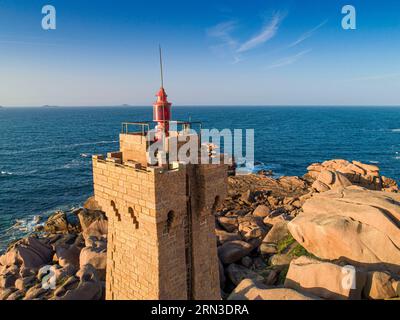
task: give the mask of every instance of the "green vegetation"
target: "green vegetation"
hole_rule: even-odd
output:
[[[315,256],[310,253],[303,247],[299,244],[297,244],[289,253],[289,255],[295,258],[302,256],[306,256],[315,258]]]
[[[293,258],[297,258],[301,256],[305,256],[309,257],[316,258],[315,256],[310,253],[295,240],[291,234],[290,234],[277,243],[277,254],[284,254],[289,256]],[[277,285],[283,285],[286,278],[289,267],[289,265],[283,267],[278,269],[273,266],[268,266],[263,270],[258,273],[265,278],[266,278],[272,270],[278,271]]]
[[[290,233],[289,235],[285,237],[285,238],[278,242],[277,246],[277,250],[279,254],[283,253],[284,250],[291,245],[296,241],[292,236]]]
[[[289,268],[289,265],[288,265],[284,267],[279,273],[277,284],[278,285],[283,285],[285,281]]]
[[[302,256],[306,256],[315,258],[315,256],[310,253],[303,247],[299,244],[296,241],[290,233],[288,236],[287,236],[279,242],[278,242],[277,246],[278,254],[281,254],[291,246],[295,244],[295,246],[289,250],[288,255],[295,258]]]

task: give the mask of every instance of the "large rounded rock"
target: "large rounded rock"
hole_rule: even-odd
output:
[[[13,266],[15,265],[22,266],[25,268],[38,268],[45,264],[51,262],[53,255],[53,251],[51,247],[45,244],[37,238],[33,237],[28,237],[17,242],[11,246],[2,258],[2,265],[7,266]]]
[[[238,228],[238,222],[237,217],[233,217],[221,216],[222,217],[218,217],[218,222],[226,231],[231,233],[236,231]]]
[[[6,300],[21,300],[24,296],[24,292],[20,290],[17,289],[17,290],[13,292],[8,296]]]
[[[335,181],[335,173],[331,171],[327,170],[322,170],[318,176],[318,180],[326,185],[330,185],[334,183]]]
[[[301,215],[288,224],[290,231],[294,238],[309,252],[320,258],[331,260],[341,259],[350,262],[368,267],[375,268],[379,265],[395,271],[400,270],[400,253],[398,249],[386,235],[372,227],[363,224],[348,217],[344,217],[339,215]]]
[[[26,289],[32,287],[33,283],[34,285],[36,281],[36,277],[34,276],[30,276],[28,277],[22,278],[18,278],[15,282],[15,288],[19,289],[18,290],[26,292]]]
[[[16,275],[9,273],[1,275],[0,276],[0,288],[6,289],[11,287],[15,287],[15,283],[17,279]]]
[[[253,246],[252,245],[248,243],[243,241],[238,240],[236,241],[226,242],[218,248],[218,254],[220,259],[222,263],[226,264],[230,264],[240,260],[242,258],[247,255],[253,250]]]
[[[255,272],[243,266],[236,264],[231,264],[227,267],[226,272],[229,278],[232,282],[233,284],[237,285],[244,279],[248,278],[257,281],[263,281],[263,277]]]
[[[307,168],[309,176],[329,186],[333,181],[329,182],[330,178],[326,171],[336,172],[335,174],[339,173],[345,176],[350,183],[364,187],[373,190],[381,190],[393,192],[397,192],[399,189],[395,181],[391,179],[387,180],[383,177],[380,176],[379,169],[376,165],[365,164],[358,161],[354,161],[350,162],[342,159],[336,159],[323,162],[324,163],[314,163]]]
[[[312,185],[312,188],[321,193],[333,189],[344,188],[352,185],[352,184],[345,175],[339,172],[335,172],[327,170],[322,170],[320,174],[316,177],[316,179]]]
[[[99,219],[94,221],[88,226],[88,227],[83,230],[83,235],[85,239],[89,238],[90,237],[103,238],[107,237],[108,229],[108,221],[104,219]]]
[[[241,238],[239,234],[234,232],[230,233],[224,230],[219,229],[215,229],[215,232],[219,243],[222,244],[226,242],[238,240],[241,240]]]
[[[48,290],[47,290],[43,288],[41,283],[40,283],[28,289],[23,300],[29,300],[38,299],[44,296],[48,293]]]
[[[106,272],[107,254],[106,247],[104,244],[103,246],[93,247],[87,247],[83,248],[80,254],[80,265],[81,269],[87,265],[91,265],[97,272],[100,279],[103,280],[105,279]]]
[[[393,285],[394,280],[390,274],[386,272],[373,271],[368,273],[367,283],[364,289],[364,293],[367,298],[372,299],[380,299],[378,300],[394,298],[398,295]]]
[[[314,196],[303,205],[303,211],[307,214],[317,214],[340,215],[351,218],[362,223],[373,227],[383,232],[400,248],[400,230],[398,226],[400,225],[400,194],[372,191],[357,187],[350,187]]]
[[[270,208],[264,205],[260,205],[253,211],[253,215],[259,217],[264,217],[268,216],[271,210],[270,209]]]
[[[4,289],[0,288],[0,300],[7,300],[7,298],[15,292],[19,290],[14,287],[12,287]]]
[[[102,208],[99,205],[97,201],[96,201],[94,196],[90,197],[84,202],[83,208],[94,211],[101,211]]]
[[[56,247],[56,255],[58,259],[58,264],[62,267],[64,267],[68,265],[71,265],[77,268],[79,267],[79,259],[81,250],[82,249],[77,246],[73,244],[71,245],[63,245]]]
[[[80,280],[75,288],[73,288],[66,290],[63,288],[66,291],[59,290],[54,298],[56,300],[100,300],[102,296],[102,286],[100,281],[93,275],[92,277]]]
[[[266,233],[267,229],[265,225],[263,223],[262,217],[259,217],[251,215],[246,215],[248,216],[240,217],[238,219],[239,225],[238,229],[241,235],[244,239],[249,240],[257,238],[261,238]]]
[[[93,222],[100,220],[107,220],[104,212],[95,210],[96,211],[85,209],[86,208],[82,208],[78,210],[75,213],[78,217],[82,231],[85,232]]]
[[[288,224],[289,231],[298,242],[309,252],[320,258],[332,260],[340,259],[370,268],[385,268],[394,272],[400,271],[400,228],[400,195],[393,193],[371,191],[356,187],[348,187],[348,188],[325,192],[314,196],[303,204],[304,211]]]
[[[78,268],[76,265],[67,264],[61,268],[58,268],[54,270],[54,274],[56,278],[62,281],[74,275],[78,270],[79,266],[78,264]]]
[[[61,211],[57,211],[49,217],[44,226],[44,231],[48,232],[49,233],[68,233],[69,230],[67,217],[65,212]]]
[[[293,258],[291,255],[287,254],[275,254],[271,256],[269,260],[269,264],[279,270],[282,270],[289,265]]]
[[[288,222],[283,220],[274,224],[274,225],[264,238],[260,247],[260,252],[263,254],[274,254],[278,252],[278,243],[284,239],[289,235],[289,232],[287,226]]]
[[[322,193],[323,192],[329,191],[330,189],[330,187],[324,183],[318,180],[317,180],[312,184],[312,188],[318,192]]]
[[[270,288],[260,283],[254,281],[250,279],[243,279],[240,283],[233,291],[228,298],[228,300],[319,300],[319,298],[314,296],[310,295],[303,294],[292,289],[275,287],[276,288]]]
[[[321,297],[327,299],[361,299],[361,294],[366,282],[366,275],[352,267],[345,268],[328,262],[323,262],[304,256],[292,260],[286,277],[284,286],[295,290]]]
[[[272,227],[273,226],[277,223],[284,221],[290,221],[292,218],[293,217],[286,213],[286,211],[282,208],[277,208],[279,209],[275,210],[268,215],[268,216],[263,219],[263,223],[268,227]]]
[[[55,300],[97,300],[101,299],[102,295],[102,285],[98,278],[97,279],[96,270],[90,265],[85,265],[77,274],[79,281],[75,277],[71,277],[72,281],[70,286],[65,286],[61,288],[56,291]]]
[[[251,205],[255,200],[254,194],[251,190],[247,190],[241,195],[240,200],[249,205]]]

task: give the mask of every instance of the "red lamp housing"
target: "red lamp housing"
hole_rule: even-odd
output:
[[[171,103],[167,99],[167,94],[162,86],[159,91],[156,95],[158,97],[157,100],[153,106],[153,121],[157,122],[156,131],[157,129],[157,136],[163,133],[167,136],[169,136],[169,122],[171,119]]]

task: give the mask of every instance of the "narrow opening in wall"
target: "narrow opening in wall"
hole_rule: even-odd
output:
[[[121,216],[117,208],[116,209],[116,205],[114,201],[112,199],[111,202],[111,207],[112,207],[115,214],[119,222],[120,220],[121,222]]]
[[[168,234],[172,226],[175,217],[174,210],[173,212],[172,210],[167,213],[167,219],[165,224],[164,233],[164,234]]]
[[[128,209],[128,213],[129,213],[132,219],[133,223],[134,224],[136,229],[140,228],[139,227],[139,223],[136,216],[135,217],[134,211],[132,207],[129,207]]]

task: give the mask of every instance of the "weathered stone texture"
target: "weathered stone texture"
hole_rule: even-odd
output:
[[[106,299],[128,300],[133,299],[220,299],[218,259],[215,232],[215,219],[213,214],[219,201],[224,199],[227,185],[227,167],[223,165],[203,165],[181,164],[170,170],[163,167],[144,167],[138,168],[94,156],[93,161],[93,169],[95,200],[108,217],[108,238],[106,284]],[[132,139],[121,134],[122,161],[131,160],[143,163],[143,152],[139,147],[131,149]]]

